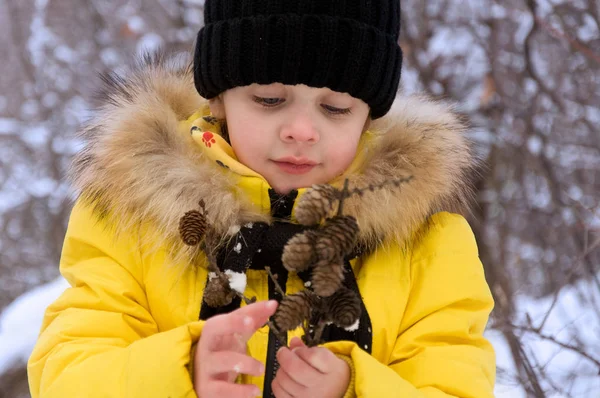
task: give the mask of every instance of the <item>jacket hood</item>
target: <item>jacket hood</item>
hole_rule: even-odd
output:
[[[179,236],[179,220],[186,211],[198,208],[199,199],[205,199],[208,220],[224,236],[231,227],[253,221],[270,221],[270,216],[236,191],[236,181],[207,158],[190,134],[185,122],[208,103],[195,90],[191,63],[155,55],[145,57],[125,75],[110,74],[103,76],[104,86],[99,96],[100,103],[93,117],[80,132],[85,147],[75,156],[70,172],[70,177],[82,200],[93,206],[99,216],[109,219],[116,232],[123,232],[142,225],[150,225],[156,233],[153,242],[166,246],[174,257],[180,259],[198,256],[198,249],[184,246]],[[466,212],[473,197],[471,182],[477,169],[477,162],[465,134],[466,124],[448,104],[433,101],[421,96],[398,96],[389,114],[371,123],[370,130],[374,137],[358,168],[331,183],[340,186],[346,177],[352,187],[366,186],[398,178],[412,176],[411,181],[398,187],[391,185],[376,191],[354,196],[344,201],[344,213],[356,217],[360,226],[362,243],[371,248],[383,241],[395,241],[402,244],[434,213],[439,211]]]

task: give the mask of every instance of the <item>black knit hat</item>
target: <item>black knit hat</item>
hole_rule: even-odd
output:
[[[370,106],[373,120],[388,113],[398,88],[403,54],[398,44],[400,25],[400,0],[206,0],[204,13],[205,25],[198,33],[194,62],[194,75],[196,88],[202,97],[210,99],[231,88],[249,85],[253,83],[266,84],[277,82],[290,85],[303,84],[313,87],[327,87],[334,91],[345,92],[362,100]]]

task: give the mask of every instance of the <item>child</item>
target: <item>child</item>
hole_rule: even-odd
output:
[[[281,397],[492,397],[495,372],[493,348],[482,335],[493,303],[478,256],[475,239],[464,217],[448,212],[469,201],[469,177],[475,165],[461,122],[446,106],[417,98],[396,98],[402,59],[399,46],[400,2],[393,0],[355,1],[311,0],[206,0],[205,25],[198,35],[193,67],[179,68],[160,58],[147,60],[127,78],[109,77],[104,103],[85,132],[86,146],[74,161],[73,176],[81,195],[72,212],[59,268],[72,287],[47,309],[40,337],[28,364],[32,397],[250,397],[259,395]],[[286,334],[288,348],[281,344],[267,324],[282,297],[275,282],[289,295],[310,286],[299,274],[282,266],[283,244],[307,227],[296,224],[297,205],[307,194],[319,197],[319,183],[341,188],[347,180],[351,189],[374,185],[374,191],[345,198],[342,214],[355,217],[360,228],[356,250],[344,259],[343,287],[360,294],[360,318],[348,328],[332,324],[323,329],[323,345],[307,346],[301,340],[301,327]],[[183,241],[179,228],[182,215],[194,209],[205,217],[220,245],[212,251],[206,243]],[[233,292],[220,306],[211,287],[219,274],[207,269],[216,263]],[[240,294],[258,301],[246,305]],[[411,179],[397,186],[385,182]],[[266,266],[277,276],[270,279]]]

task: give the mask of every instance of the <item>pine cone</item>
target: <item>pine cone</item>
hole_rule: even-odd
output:
[[[219,273],[214,277],[210,277],[205,289],[203,298],[207,305],[214,308],[217,307],[221,307],[231,303],[236,294],[230,287],[229,280],[225,274]]]
[[[314,293],[307,290],[304,290],[297,293],[285,296],[280,303],[278,308],[274,316],[275,325],[282,331],[287,331],[292,330],[301,325],[304,321],[309,319],[311,313],[311,309],[317,298],[315,297]]]
[[[315,231],[308,231],[298,234],[291,238],[283,249],[282,262],[285,267],[288,271],[294,271],[299,272],[307,269],[315,259],[315,248],[314,244],[316,239],[316,235]]]
[[[338,190],[332,186],[324,184],[325,185],[315,185],[302,196],[296,207],[295,214],[296,218],[300,224],[308,226],[319,224],[324,217],[332,210],[334,202],[337,200],[338,194]]]
[[[359,230],[357,222],[355,218],[351,216],[336,216],[328,220],[319,232],[315,247],[319,261],[332,261],[340,257],[344,257],[350,253],[354,247],[356,243]]]
[[[200,205],[203,211],[193,210],[186,212],[180,220],[179,227],[180,236],[185,244],[190,246],[194,246],[200,243],[205,234],[208,225],[204,208],[204,202],[201,200]]]
[[[355,292],[345,287],[344,286],[327,299],[327,310],[329,319],[338,326],[343,327],[347,327],[351,326],[359,319],[361,312],[360,300]]]
[[[328,297],[332,295],[341,287],[344,276],[344,271],[343,262],[340,258],[339,261],[331,263],[325,262],[319,262],[315,267],[312,274],[312,282],[311,286],[314,292],[319,296],[324,297]]]

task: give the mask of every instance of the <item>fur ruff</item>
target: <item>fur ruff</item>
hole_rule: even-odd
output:
[[[151,225],[156,234],[151,238],[154,245],[168,248],[175,261],[192,260],[200,254],[199,249],[185,246],[179,237],[178,224],[184,212],[198,207],[199,198],[205,199],[209,220],[223,236],[230,227],[252,221],[270,221],[267,215],[257,213],[241,195],[234,195],[233,182],[225,173],[217,172],[212,162],[207,161],[189,134],[181,134],[177,123],[188,118],[207,102],[194,89],[192,65],[157,55],[144,57],[126,76],[110,74],[103,77],[104,88],[99,97],[101,102],[95,115],[81,132],[85,147],[73,160],[70,177],[83,200],[92,205],[100,216],[106,218],[117,234],[140,225]],[[385,241],[395,241],[403,245],[433,213],[443,210],[464,213],[473,199],[472,180],[478,165],[465,134],[466,125],[449,105],[419,97],[399,97],[389,114],[371,123],[370,129],[378,136],[359,173],[341,176],[334,184],[339,185],[344,178],[349,178],[351,187],[359,187],[399,177],[413,176],[413,181],[398,188],[391,185],[376,192],[350,198],[344,204],[345,214],[357,217],[361,230],[360,240],[370,249]]]

